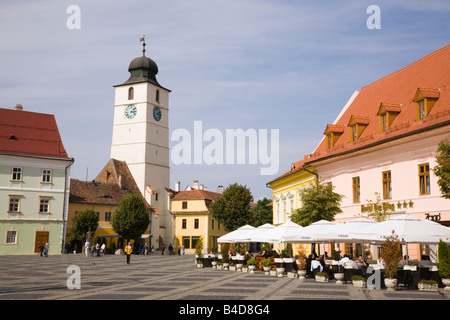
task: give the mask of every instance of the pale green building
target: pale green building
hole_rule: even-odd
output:
[[[74,160],[68,156],[63,146],[57,125],[53,115],[30,112],[24,111],[19,104],[14,110],[0,108],[0,255],[20,255],[39,254],[41,243],[44,247],[48,242],[49,254],[60,254],[64,251],[65,228],[67,217],[70,174],[70,167]]]

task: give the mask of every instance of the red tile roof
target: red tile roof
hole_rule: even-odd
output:
[[[54,115],[18,110],[6,109],[0,108],[0,153],[18,155],[24,155],[44,157],[62,158],[71,159],[67,154],[62,142]]]
[[[173,196],[172,200],[215,200],[222,194],[210,191],[197,189],[193,189],[195,190],[187,190],[178,192]]]
[[[447,45],[404,68],[362,88],[360,92],[334,125],[324,125],[326,131],[332,131],[344,128],[343,132],[329,151],[324,138],[314,152],[295,164],[295,169],[287,172],[273,181],[300,170],[298,166],[307,167],[320,160],[337,156],[366,148],[426,130],[441,126],[448,126],[450,131],[450,45]],[[422,95],[429,98],[438,98],[430,112],[423,121],[416,121],[416,104],[414,100],[419,92],[419,88]],[[380,126],[378,113],[382,104],[387,111],[399,113],[386,132],[380,133]],[[367,125],[359,137],[355,142],[349,142],[351,128],[347,126],[352,118],[362,122]]]

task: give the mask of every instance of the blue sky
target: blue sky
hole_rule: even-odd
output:
[[[447,0],[373,1],[230,0],[100,1],[19,1],[3,0],[0,5],[0,108],[12,108],[19,102],[29,111],[55,114],[66,151],[75,159],[71,177],[92,180],[109,160],[112,135],[114,92],[113,86],[128,79],[128,66],[131,60],[141,54],[140,37],[144,31],[147,35],[147,55],[157,63],[159,70],[157,78],[161,85],[170,89],[170,131],[180,128],[193,129],[194,121],[201,121],[205,129],[280,129],[280,170],[273,176],[260,176],[260,165],[171,165],[171,188],[178,179],[183,188],[197,179],[211,190],[236,182],[247,185],[255,197],[272,196],[265,184],[289,169],[291,163],[312,152],[322,138],[326,124],[332,123],[353,92],[395,71],[448,44],[450,37],[450,4]],[[75,4],[81,9],[80,30],[69,30],[66,25],[68,6]],[[381,12],[381,29],[369,30],[365,23],[371,15],[366,12],[369,5],[378,5]]]

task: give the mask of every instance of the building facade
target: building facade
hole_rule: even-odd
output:
[[[341,205],[342,213],[335,216],[336,222],[346,222],[360,216],[367,216],[367,205],[371,202],[390,203],[392,215],[406,213],[421,218],[432,219],[444,225],[450,226],[450,201],[442,198],[433,169],[436,164],[435,157],[438,143],[450,135],[450,93],[448,87],[450,83],[450,45],[449,45],[363,88],[341,112],[335,122],[326,126],[323,139],[314,152],[307,156],[304,166],[314,166],[321,183],[331,184],[337,193],[344,195]],[[423,254],[430,254],[433,258],[436,254],[434,246],[409,245],[408,250],[409,258],[419,258]],[[347,246],[340,251],[354,254],[361,253],[361,248]]]
[[[207,253],[211,252],[212,248],[218,246],[217,239],[221,236],[227,233],[224,229],[220,222],[213,218],[209,210],[210,204],[221,195],[221,193],[213,192],[202,189],[198,189],[199,186],[195,184],[191,188],[190,186],[183,191],[173,191],[170,199],[171,211],[174,215],[174,219],[176,240],[174,244],[175,248],[181,246],[184,250],[186,254],[194,254],[197,241],[201,236],[203,243],[203,253]]]
[[[35,254],[40,252],[39,246],[48,243],[49,247],[49,254],[59,254],[63,252],[67,214],[70,167],[74,160],[68,156],[64,148],[55,119],[53,115],[24,111],[19,104],[14,110],[0,109],[0,217],[0,254],[10,255]]]

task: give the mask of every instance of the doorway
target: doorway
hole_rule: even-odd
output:
[[[42,243],[43,246],[45,246],[45,243],[49,241],[49,231],[36,231],[35,236],[35,240],[34,253],[39,253],[40,251],[39,247]]]

